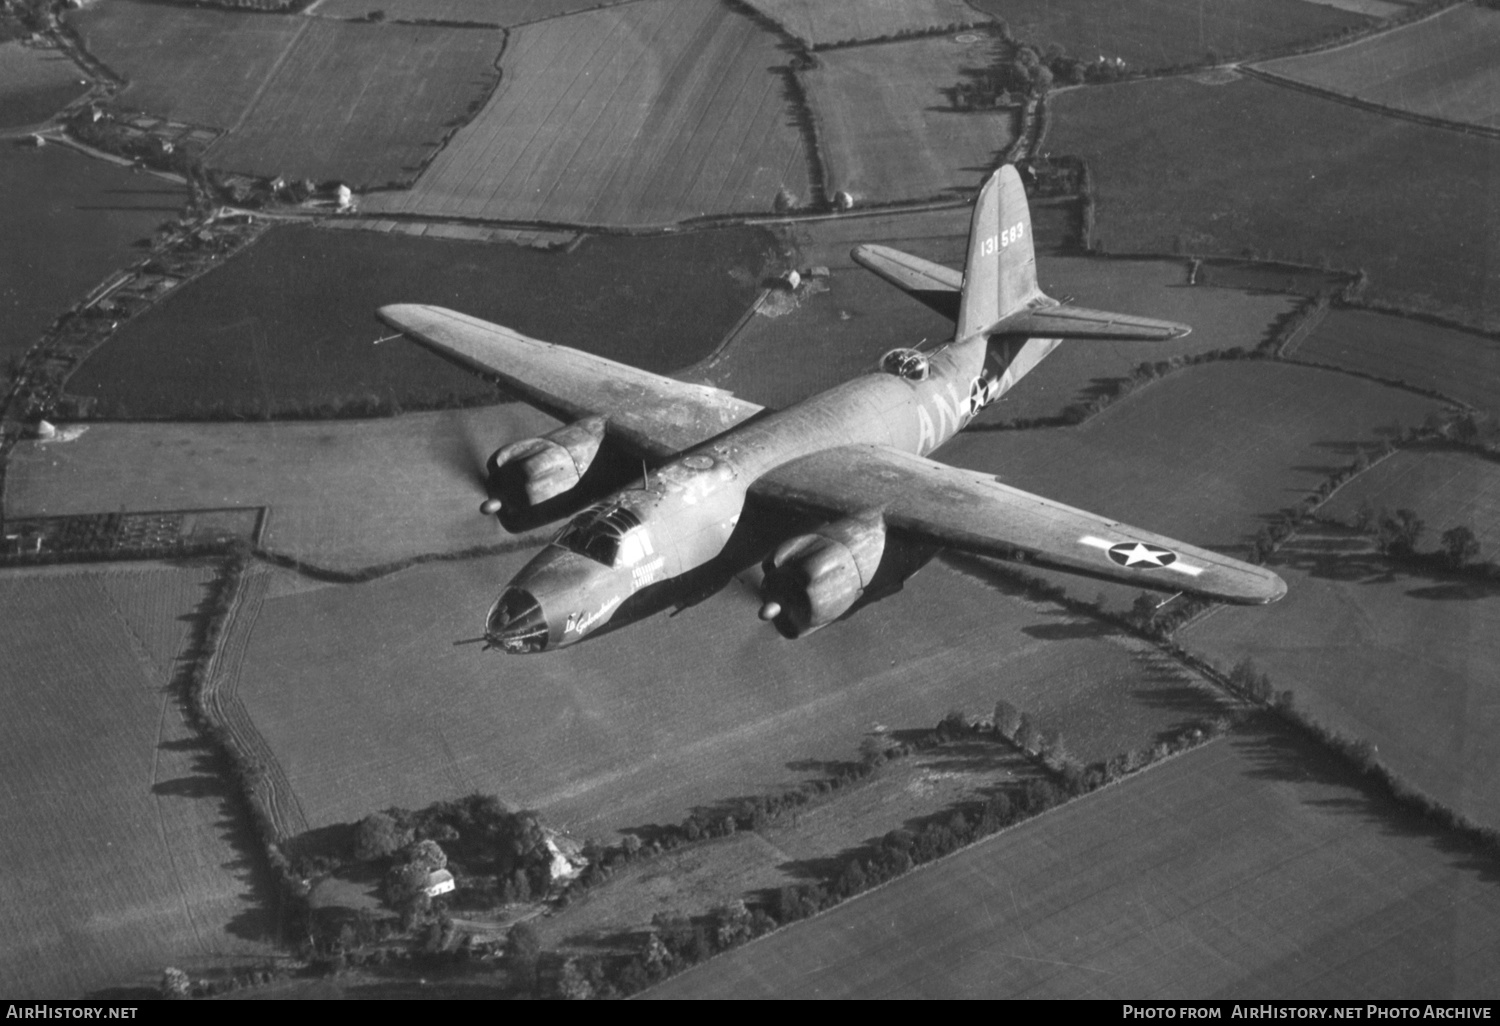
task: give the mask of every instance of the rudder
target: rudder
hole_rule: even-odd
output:
[[[1021,310],[1040,295],[1037,283],[1029,206],[1020,176],[1012,165],[1003,165],[986,182],[974,207],[960,308],[957,337],[961,340],[986,332],[1005,318]]]

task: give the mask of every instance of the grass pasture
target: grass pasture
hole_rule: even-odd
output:
[[[1380,761],[1421,789],[1487,825],[1500,827],[1500,760],[1492,740],[1500,726],[1500,636],[1492,629],[1500,614],[1500,590],[1448,575],[1410,572],[1374,554],[1368,539],[1345,529],[1318,527],[1302,531],[1279,551],[1273,566],[1289,584],[1286,599],[1263,610],[1222,609],[1178,635],[1183,644],[1228,666],[1249,655],[1279,689],[1292,689],[1298,706],[1320,722],[1377,745]]]
[[[1350,524],[1362,503],[1367,502],[1376,509],[1414,509],[1428,526],[1418,548],[1436,548],[1443,532],[1456,526],[1470,527],[1482,547],[1481,559],[1500,558],[1500,465],[1468,453],[1439,449],[1403,449],[1346,484],[1319,512]]]
[[[88,85],[79,67],[60,51],[27,46],[14,42],[0,42],[0,133],[41,123],[87,91]]]
[[[453,642],[475,635],[488,604],[531,554],[419,566],[366,584],[325,587],[266,598],[240,670],[237,694],[283,768],[312,827],[355,819],[392,803],[412,807],[479,789],[542,812],[549,821],[581,837],[684,818],[694,807],[785,788],[812,773],[804,761],[851,758],[868,731],[931,726],[955,705],[981,715],[1004,696],[1068,739],[1071,748],[1088,758],[1147,743],[1173,726],[1213,712],[1217,699],[1110,630],[1010,597],[987,580],[934,563],[909,582],[905,591],[801,642],[785,642],[755,619],[756,599],[736,584],[674,616],[658,615],[542,658],[511,658]]]
[[[1245,79],[1211,87],[1183,78],[1066,91],[1055,98],[1047,148],[1088,159],[1096,182],[1098,242],[1109,252],[1183,252],[1236,255],[1248,251],[1315,264],[1327,258],[1334,266],[1368,271],[1370,299],[1436,314],[1486,330],[1500,329],[1500,280],[1486,271],[1500,256],[1490,224],[1495,210],[1492,170],[1500,159],[1500,142],[1388,117],[1269,83]]]
[[[1333,365],[1422,388],[1431,389],[1485,411],[1500,412],[1500,340],[1410,319],[1351,309],[1335,309],[1293,350],[1292,357]]]
[[[1331,50],[1266,62],[1260,69],[1308,85],[1380,105],[1455,122],[1500,129],[1500,67],[1493,58],[1500,45],[1500,12],[1474,4],[1461,4],[1429,18]]]
[[[213,506],[269,506],[260,544],[272,552],[323,568],[351,571],[424,555],[447,553],[506,542],[512,539],[476,511],[479,494],[461,467],[507,442],[551,429],[557,423],[525,406],[513,404],[474,410],[408,415],[378,420],[312,423],[98,424],[65,446],[21,442],[10,455],[5,500],[6,517],[126,510],[192,509]]]
[[[338,179],[358,188],[411,183],[451,128],[482,103],[495,84],[503,36],[494,31],[391,24],[368,25],[310,19],[245,113],[204,157],[217,167],[269,177],[279,175],[316,180]]]
[[[752,6],[782,26],[792,35],[812,47],[880,39],[897,35],[935,31],[987,23],[989,19],[961,0],[849,0],[834,4],[812,0],[749,0]]]
[[[807,156],[788,103],[786,79],[772,69],[787,66],[791,56],[779,49],[775,36],[726,4],[681,0],[644,0],[523,26],[511,33],[502,64],[502,81],[479,113],[453,136],[410,191],[369,195],[363,202],[364,211],[454,217],[619,225],[665,224],[707,215],[769,211],[783,188],[805,203],[812,189]]]
[[[69,392],[97,399],[99,417],[304,416],[349,405],[437,406],[451,399],[473,402],[496,395],[494,387],[405,340],[370,344],[391,331],[373,316],[377,306],[395,302],[425,302],[451,307],[546,340],[573,346],[659,372],[671,372],[701,359],[715,348],[758,293],[760,278],[781,266],[773,237],[763,230],[743,227],[659,237],[590,237],[568,252],[381,233],[290,226],[273,230],[212,272],[176,290],[169,298],[126,324],[68,380]]]
[[[830,192],[847,191],[859,203],[884,203],[893,201],[970,196],[1001,161],[1019,128],[1017,109],[973,112],[954,111],[945,91],[961,81],[964,70],[986,67],[996,42],[986,35],[967,43],[945,36],[830,51],[819,55],[817,68],[799,72],[816,118]]]
[[[337,179],[365,187],[410,182],[442,140],[446,129],[484,99],[494,84],[503,38],[497,31],[394,24],[357,23],[287,15],[258,15],[111,0],[73,15],[89,50],[130,83],[119,95],[118,104],[181,121],[227,129],[228,135],[211,147],[204,159],[215,167],[273,177],[279,174],[316,180]]]
[[[976,0],[973,6],[1007,22],[1015,38],[1043,49],[1055,43],[1071,56],[1091,61],[1097,56],[1124,58],[1128,70],[1150,69],[1202,62],[1212,53],[1218,60],[1281,48],[1330,36],[1370,23],[1366,17],[1320,3],[1303,0],[1156,0],[1148,4],[1124,4],[1111,0],[1077,0],[1063,4],[1047,0]]]
[[[150,565],[104,570],[73,568],[7,572],[0,576],[0,606],[8,627],[0,636],[0,688],[7,714],[0,723],[3,760],[0,806],[8,826],[0,843],[6,873],[0,883],[0,975],[10,993],[31,998],[77,997],[121,987],[152,987],[167,963],[193,971],[218,957],[270,954],[267,923],[257,904],[268,896],[249,868],[247,835],[223,779],[166,686],[213,571],[208,567]]]
[[[1242,999],[1336,999],[1353,993],[1383,999],[1486,998],[1500,983],[1492,953],[1500,938],[1492,862],[1450,842],[1369,792],[1339,765],[1283,733],[1246,732],[1195,750],[1105,791],[1034,819],[826,913],[715,959],[650,991],[657,998],[1027,998],[1182,999],[1228,995]]]
[[[144,253],[133,244],[150,236],[157,225],[178,215],[187,201],[187,190],[170,182],[91,159],[64,146],[50,145],[37,150],[0,144],[0,237],[5,240],[5,258],[0,260],[0,363],[25,352],[59,314],[84,297],[114,271],[143,259]]]

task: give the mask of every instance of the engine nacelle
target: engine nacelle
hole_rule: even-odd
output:
[[[772,621],[780,633],[789,638],[801,637],[831,623],[850,609],[869,588],[880,565],[885,548],[886,532],[882,519],[845,518],[825,526],[811,534],[796,536],[783,543],[764,563],[761,618]]]
[[[491,494],[501,500],[500,508],[515,512],[518,505],[533,508],[570,491],[577,486],[598,453],[605,431],[605,418],[594,416],[566,425],[538,438],[524,439],[497,450],[490,458],[488,468]]]

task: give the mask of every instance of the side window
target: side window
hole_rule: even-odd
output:
[[[620,541],[617,566],[634,566],[653,553],[653,547],[645,529],[638,528],[628,532]]]

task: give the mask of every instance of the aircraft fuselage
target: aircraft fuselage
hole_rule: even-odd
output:
[[[999,365],[983,336],[911,357],[926,365],[924,374],[910,366],[863,375],[780,411],[764,414],[692,449],[576,517],[561,534],[518,573],[489,612],[485,636],[508,652],[535,652],[573,644],[603,626],[632,594],[654,583],[684,575],[722,553],[743,514],[748,488],[765,472],[804,455],[839,446],[873,443],[923,456],[942,445],[1040,359],[1056,343],[1034,339],[1013,349],[998,346]]]

